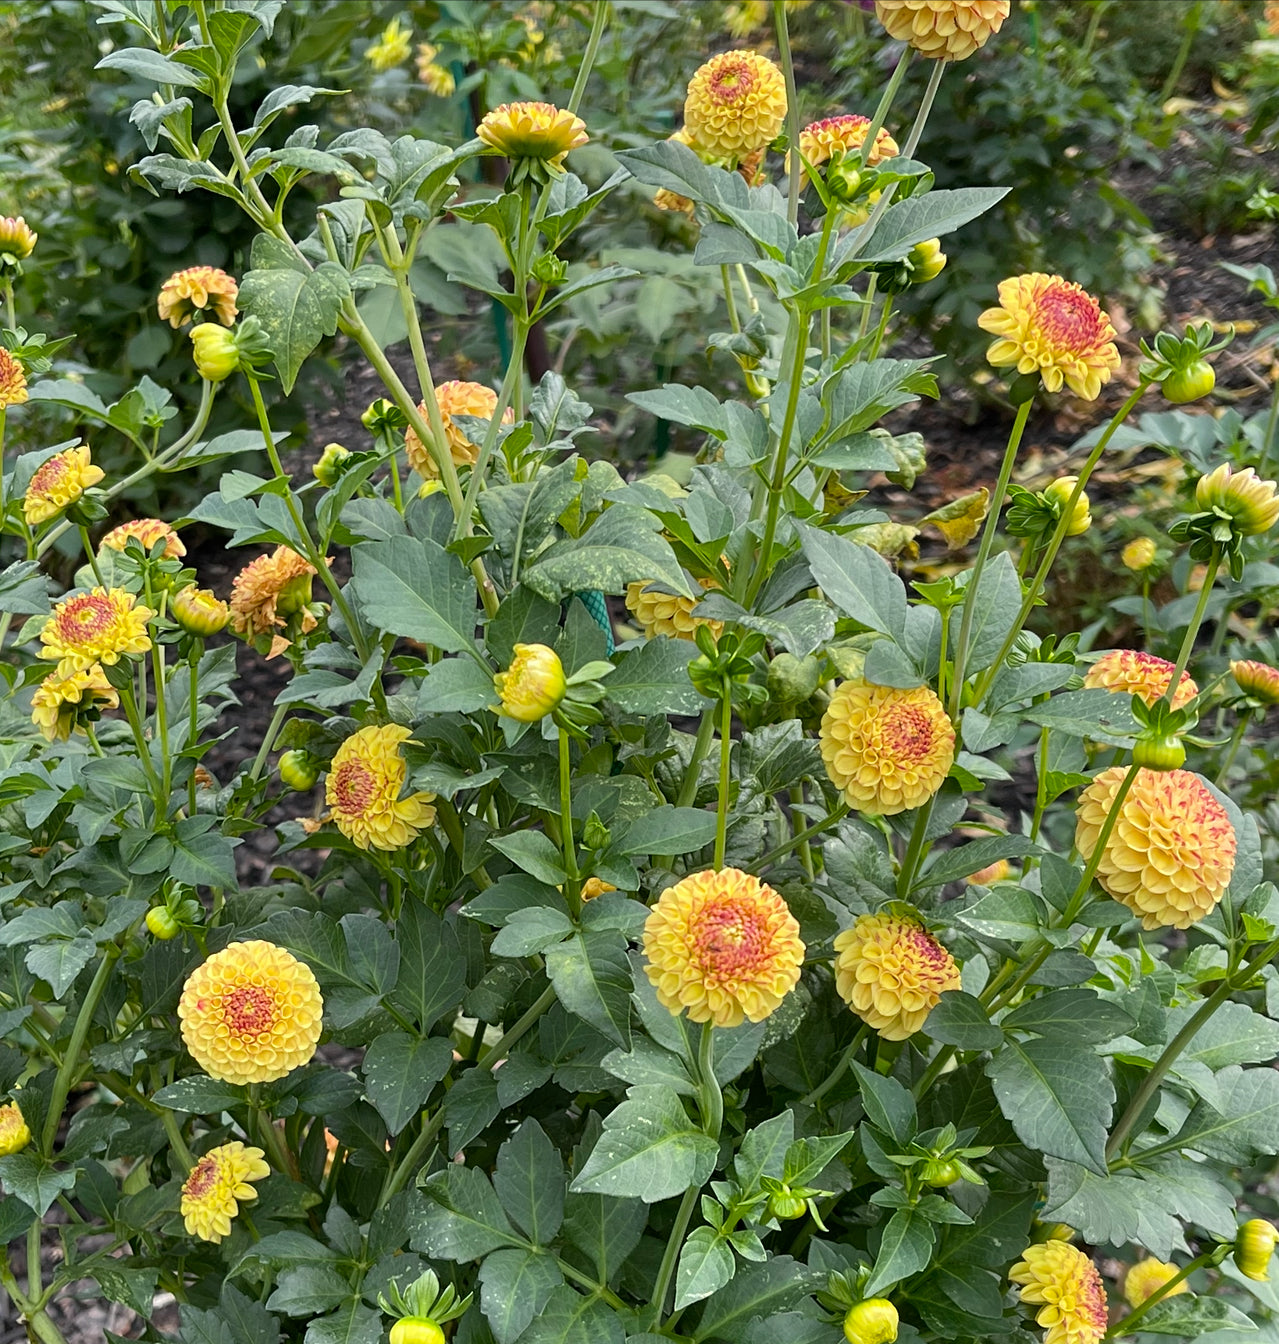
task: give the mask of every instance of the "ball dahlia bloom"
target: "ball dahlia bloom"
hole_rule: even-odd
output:
[[[157,542],[164,540],[163,558],[180,558],[186,554],[186,549],[175,530],[165,521],[147,518],[128,521],[117,526],[106,533],[99,543],[100,547],[120,552],[124,551],[130,538],[136,538],[148,553]]]
[[[456,466],[474,466],[480,451],[451,419],[455,415],[471,416],[490,420],[496,409],[498,396],[491,388],[476,382],[451,380],[436,387],[436,398],[451,457]],[[434,458],[422,443],[412,427],[405,430],[405,447],[410,466],[426,479],[438,478],[439,471]],[[509,406],[503,414],[502,424],[513,423],[514,411]],[[424,418],[427,414],[426,403],[422,401],[418,408]]]
[[[877,0],[875,9],[878,19],[892,37],[905,42],[932,59],[957,61],[969,58],[998,31],[1010,14],[1010,0]]]
[[[836,690],[824,714],[820,730],[820,749],[829,777],[855,810],[868,814],[892,815],[924,805],[940,787],[954,762],[955,732],[938,697],[928,686],[905,690],[848,680]]]
[[[1279,518],[1279,495],[1275,482],[1259,479],[1252,467],[1235,472],[1229,464],[1223,464],[1210,473],[1200,478],[1196,486],[1196,502],[1201,509],[1219,509],[1230,515],[1240,535],[1259,535],[1271,529]]]
[[[311,969],[285,949],[263,940],[232,943],[197,967],[187,979],[177,1008],[183,1040],[194,1061],[210,1077],[232,1084],[270,1082],[281,1078],[312,1059],[322,1030],[323,999]]]
[[[1151,568],[1157,559],[1157,548],[1154,541],[1147,537],[1139,537],[1127,542],[1121,553],[1121,562],[1126,568],[1135,573],[1142,573]]]
[[[1096,874],[1102,888],[1141,918],[1145,929],[1171,927],[1185,929],[1211,912],[1229,885],[1236,857],[1236,835],[1227,813],[1198,776],[1185,770],[1159,771],[1140,769],[1121,807],[1119,817],[1107,841]],[[1082,792],[1078,801],[1075,844],[1085,861],[1090,861],[1127,770],[1117,765],[1101,772]]]
[[[400,798],[407,772],[400,745],[412,735],[409,730],[398,725],[367,725],[345,740],[335,753],[326,782],[326,800],[338,829],[361,849],[397,850],[409,844],[420,832],[435,822],[434,794],[419,792]]]
[[[1053,274],[1031,273],[1004,280],[998,286],[999,306],[984,311],[978,318],[979,327],[999,338],[987,349],[987,359],[994,367],[1015,367],[1019,374],[1039,373],[1047,391],[1058,392],[1064,384],[1084,400],[1095,400],[1121,362],[1113,339],[1116,333],[1100,303],[1079,286]]]
[[[0,254],[5,254],[17,261],[25,260],[33,252],[39,236],[33,231],[22,216],[12,217],[0,217]]]
[[[1083,681],[1084,688],[1095,689],[1102,688],[1117,693],[1139,696],[1147,706],[1152,706],[1166,694],[1175,668],[1173,663],[1143,651],[1127,650],[1112,650],[1101,657],[1086,672]],[[1198,684],[1184,671],[1170,702],[1172,709],[1180,709],[1199,694]]]
[[[189,322],[198,312],[228,327],[234,324],[237,313],[238,285],[231,276],[219,268],[207,266],[197,266],[174,273],[161,287],[157,303],[159,317],[175,329]]]
[[[1279,704],[1279,670],[1257,660],[1237,660],[1230,663],[1230,672],[1240,691],[1267,706]]]
[[[816,167],[830,160],[835,154],[860,156],[871,123],[869,118],[858,114],[847,114],[816,121],[801,129],[799,142],[801,154]],[[878,132],[867,158],[867,166],[875,167],[886,159],[900,154],[898,143],[883,127]]]
[[[851,1010],[886,1040],[903,1041],[920,1030],[943,992],[960,988],[960,971],[950,954],[918,921],[892,914],[869,914],[861,916],[852,928],[841,933],[834,941],[836,989]]]
[[[67,740],[73,731],[84,732],[83,723],[96,721],[103,710],[119,708],[119,693],[110,685],[100,664],[95,663],[88,668],[63,676],[56,670],[41,682],[32,696],[32,721],[48,741]]]
[[[232,629],[237,634],[249,639],[268,634],[273,637],[269,657],[274,657],[290,644],[280,633],[294,616],[299,618],[299,633],[306,634],[316,627],[317,621],[308,608],[312,590],[311,580],[317,571],[307,560],[288,547],[280,544],[271,554],[259,557],[239,572],[233,580],[230,608]]]
[[[1129,1306],[1135,1308],[1141,1305],[1155,1292],[1159,1290],[1179,1273],[1178,1267],[1174,1264],[1164,1262],[1153,1257],[1148,1257],[1139,1261],[1128,1269],[1123,1282],[1123,1294]],[[1171,1297],[1188,1291],[1188,1283],[1184,1280],[1162,1295]]]
[[[509,159],[537,159],[559,170],[568,152],[586,143],[589,138],[584,121],[573,113],[545,102],[530,101],[503,104],[484,115],[475,132],[479,139]]]
[[[1092,1261],[1068,1241],[1050,1240],[1041,1244],[1029,1246],[1009,1273],[1010,1281],[1020,1287],[1020,1300],[1038,1308],[1035,1321],[1046,1328],[1044,1344],[1099,1344],[1108,1328],[1107,1299],[1101,1277]]]
[[[188,1233],[202,1240],[216,1244],[230,1234],[232,1222],[239,1212],[239,1204],[257,1199],[257,1192],[249,1182],[261,1180],[271,1174],[263,1150],[235,1141],[214,1148],[198,1159],[181,1188],[180,1210]]]
[[[133,595],[124,590],[95,588],[88,593],[79,594],[56,606],[41,630],[41,658],[57,660],[57,675],[64,678],[99,664],[112,665],[125,656],[145,653],[152,649],[146,623],[156,612],[137,603]]]
[[[82,497],[86,490],[104,479],[104,472],[91,461],[90,449],[83,444],[52,455],[41,464],[32,477],[23,500],[24,517],[28,525],[33,527],[56,516]]]
[[[647,638],[661,636],[693,640],[698,627],[705,624],[717,640],[723,629],[723,622],[694,616],[693,612],[701,597],[689,598],[663,591],[654,584],[641,581],[628,584],[625,600],[626,607],[634,616]]]
[[[691,874],[664,891],[647,918],[643,935],[645,970],[660,1003],[674,1014],[685,1012],[692,1021],[733,1028],[746,1020],[758,1023],[775,1011],[798,981],[805,952],[796,920],[780,894],[751,875],[733,868]]]
[[[0,347],[0,411],[27,402],[29,396],[25,371],[22,364],[5,347]]]
[[[736,160],[767,147],[779,136],[787,113],[786,85],[781,69],[757,52],[743,50],[720,53],[702,65],[695,73],[688,86],[684,110],[685,127],[698,145],[714,157]]]
[[[8,1156],[18,1153],[27,1147],[31,1140],[31,1132],[17,1103],[9,1102],[0,1106],[0,1156]]]
[[[561,661],[555,651],[544,644],[514,644],[514,655],[508,670],[495,675],[494,684],[501,701],[499,713],[523,722],[537,722],[555,709],[563,698],[566,690],[566,679]]]

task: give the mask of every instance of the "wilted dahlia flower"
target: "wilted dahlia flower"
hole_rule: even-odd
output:
[[[1184,929],[1211,912],[1229,885],[1236,857],[1236,835],[1227,813],[1198,776],[1185,770],[1159,771],[1140,769],[1125,799],[1097,869],[1097,881],[1113,897],[1142,918],[1144,928],[1174,927]],[[1117,765],[1101,772],[1079,796],[1075,843],[1086,862],[1090,859],[1127,770]]]
[[[920,1030],[943,992],[960,988],[960,973],[950,953],[915,920],[891,914],[869,914],[861,916],[852,928],[841,933],[834,942],[837,990],[848,1006],[885,1040],[904,1040]]]
[[[400,747],[412,734],[400,725],[367,725],[346,739],[335,753],[326,782],[326,799],[339,830],[362,849],[396,850],[404,847],[435,820],[434,794],[419,792],[400,798],[408,771]]]
[[[1128,650],[1112,650],[1104,655],[1087,670],[1083,682],[1085,688],[1093,689],[1102,688],[1118,693],[1139,696],[1147,706],[1152,706],[1166,694],[1175,665],[1166,660],[1142,651]],[[1183,672],[1177,688],[1170,701],[1172,709],[1180,709],[1199,694],[1199,687],[1188,674]]]
[[[955,732],[936,694],[928,686],[905,690],[848,680],[835,691],[823,717],[820,730],[820,750],[829,776],[855,810],[870,814],[891,815],[921,806],[940,788],[954,761]]]
[[[779,894],[753,876],[732,868],[689,875],[664,891],[646,920],[643,938],[646,972],[661,1004],[673,1013],[686,1012],[691,1020],[732,1028],[747,1019],[755,1023],[769,1016],[798,982],[805,951],[796,920]]]
[[[308,609],[312,591],[311,581],[316,571],[308,561],[287,546],[280,545],[270,554],[255,559],[237,574],[233,581],[230,605],[232,630],[249,640],[268,634],[273,637],[269,657],[273,657],[289,646],[289,641],[280,634],[292,616],[298,616],[300,633],[307,634],[316,627],[317,621]]]
[[[685,126],[695,142],[714,157],[735,160],[769,146],[781,131],[787,111],[785,79],[779,67],[755,51],[721,52],[699,67],[689,84],[684,109]]]
[[[1036,1322],[1047,1328],[1043,1344],[1098,1344],[1106,1333],[1108,1324],[1107,1299],[1100,1275],[1092,1261],[1067,1241],[1051,1240],[1041,1244],[1029,1246],[1009,1273],[1010,1282],[1020,1286],[1021,1302],[1038,1307]]]
[[[198,966],[187,979],[177,1008],[183,1040],[194,1061],[208,1076],[232,1084],[267,1082],[281,1078],[312,1059],[322,1030],[323,1000],[311,968],[284,949],[264,940],[231,943]]]
[[[263,1150],[234,1141],[214,1148],[199,1158],[182,1186],[180,1207],[187,1233],[215,1244],[230,1234],[232,1221],[238,1215],[240,1203],[255,1200],[258,1194],[249,1182],[265,1179],[270,1173]]]
[[[190,321],[198,311],[228,327],[234,323],[238,310],[236,303],[238,288],[236,281],[219,267],[197,266],[173,274],[161,287],[157,303],[159,318],[177,328]]]
[[[1015,366],[1019,374],[1039,373],[1047,391],[1058,392],[1064,383],[1081,398],[1094,401],[1120,364],[1120,356],[1113,340],[1116,332],[1095,298],[1060,276],[1032,273],[1003,280],[998,286],[999,306],[982,312],[977,325],[999,338],[987,350],[987,360],[996,367]]]
[[[928,58],[956,61],[966,59],[982,46],[998,31],[1010,13],[1010,0],[878,0],[875,6],[877,16],[892,38],[906,42]]]

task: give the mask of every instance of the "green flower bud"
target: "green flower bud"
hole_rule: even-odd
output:
[[[326,487],[332,487],[341,476],[344,466],[353,454],[347,449],[338,443],[330,443],[324,446],[321,456],[312,468],[314,478]]]

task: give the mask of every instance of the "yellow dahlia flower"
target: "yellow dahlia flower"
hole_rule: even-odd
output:
[[[416,49],[415,64],[418,78],[432,95],[439,97],[449,97],[455,90],[455,81],[450,69],[437,63],[435,59],[438,54],[438,47],[428,42],[418,43]]]
[[[405,28],[397,17],[391,21],[382,32],[377,42],[369,45],[364,51],[364,58],[376,71],[383,72],[398,66],[408,59],[411,53],[411,29]]]
[[[23,501],[24,516],[28,526],[35,526],[56,516],[80,498],[86,490],[104,479],[104,472],[91,462],[90,449],[84,444],[55,454],[44,461],[32,476]]]
[[[0,412],[11,406],[23,404],[28,400],[27,382],[23,365],[5,348],[0,345]]]
[[[414,841],[419,831],[435,823],[434,794],[419,792],[400,798],[406,777],[406,766],[400,747],[411,735],[409,730],[397,725],[367,725],[345,740],[335,753],[326,782],[326,800],[338,829],[361,849],[397,850]]]
[[[57,675],[66,678],[75,672],[88,670],[96,663],[112,665],[124,656],[146,653],[152,648],[146,622],[156,613],[152,610],[137,604],[133,595],[124,590],[95,588],[88,593],[80,594],[58,605],[41,630],[41,658],[58,660]]]
[[[921,806],[939,790],[954,761],[955,732],[936,694],[928,686],[905,690],[848,680],[835,690],[820,726],[820,749],[829,777],[855,810],[869,814],[892,815]]]
[[[805,952],[797,921],[780,895],[753,876],[733,868],[691,874],[664,891],[647,918],[643,936],[645,970],[660,1003],[672,1013],[686,1012],[691,1021],[733,1028],[747,1019],[757,1023],[772,1014],[798,982]]]
[[[177,1008],[183,1040],[195,1062],[209,1076],[232,1085],[278,1080],[312,1059],[322,1030],[323,1000],[312,970],[286,950],[264,940],[231,943],[198,966],[187,979]]]
[[[555,651],[545,645],[516,643],[514,647],[514,656],[508,670],[494,676],[495,687],[501,700],[500,713],[523,722],[537,722],[555,709],[563,698],[566,690],[566,679],[561,661]]]
[[[21,215],[16,217],[0,217],[0,254],[6,254],[17,261],[25,260],[34,250],[38,237]]]
[[[1155,1292],[1161,1288],[1180,1272],[1177,1266],[1148,1256],[1129,1268],[1124,1278],[1123,1289],[1124,1296],[1129,1306],[1135,1308],[1141,1305]],[[1184,1280],[1162,1295],[1168,1297],[1188,1292],[1188,1283]]]
[[[1145,928],[1173,927],[1184,929],[1211,912],[1229,885],[1236,857],[1236,835],[1226,811],[1197,776],[1185,770],[1159,771],[1140,769],[1122,805],[1119,818],[1107,842],[1096,876],[1102,888],[1141,918]],[[1101,772],[1079,796],[1075,843],[1085,861],[1090,860],[1126,770],[1118,765]]]
[[[284,629],[292,615],[300,618],[300,633],[309,633],[318,623],[307,607],[311,597],[311,581],[316,571],[308,561],[288,547],[280,545],[270,555],[259,557],[238,573],[233,581],[230,605],[232,627],[235,633],[249,639],[270,633],[274,639],[269,657],[275,657],[290,642],[277,633]]]
[[[885,1040],[903,1041],[922,1029],[928,1016],[943,992],[960,988],[960,973],[950,953],[915,920],[891,914],[869,914],[861,916],[852,928],[841,933],[834,942],[837,991],[850,1008]]]
[[[198,311],[229,327],[234,323],[238,310],[236,303],[238,288],[235,280],[219,267],[197,266],[173,274],[162,286],[158,298],[158,312],[160,319],[177,328],[191,320]]]
[[[698,145],[714,156],[734,160],[769,146],[780,134],[787,112],[786,82],[779,67],[755,51],[731,51],[714,56],[697,70],[688,86],[684,112],[685,126]]]
[[[627,588],[625,604],[643,630],[647,639],[661,636],[693,640],[698,626],[706,625],[718,641],[723,629],[723,622],[694,616],[693,612],[701,597],[688,598],[665,592],[653,584],[641,581],[630,583]],[[703,581],[704,586],[712,586],[709,581]]]
[[[210,590],[197,588],[195,584],[190,584],[175,595],[170,606],[170,614],[185,631],[201,638],[206,638],[221,631],[229,622],[231,613],[229,605],[220,599]]]
[[[1243,535],[1259,535],[1269,530],[1279,518],[1279,494],[1276,489],[1276,482],[1259,479],[1251,466],[1235,473],[1229,465],[1224,463],[1211,473],[1200,478],[1196,486],[1196,502],[1201,509],[1221,509],[1231,516],[1239,533]]]
[[[589,141],[585,123],[573,113],[544,102],[517,102],[499,106],[485,115],[476,130],[476,135],[489,146],[510,159],[530,158],[545,161],[555,168],[560,168],[567,153]]]
[[[1091,525],[1090,501],[1086,492],[1081,491],[1075,501],[1065,535],[1071,537],[1081,535],[1087,531]],[[1044,490],[1044,496],[1062,510],[1067,506],[1078,482],[1078,476],[1065,476],[1052,481]]]
[[[101,539],[100,547],[123,552],[130,538],[137,538],[145,551],[149,552],[154,545],[161,540],[165,541],[163,558],[180,558],[186,554],[186,549],[175,530],[166,522],[156,519],[138,519],[125,522],[107,532]]]
[[[1010,13],[1010,0],[877,0],[875,13],[892,38],[906,42],[926,56],[934,59],[955,61],[967,59],[997,32]]]
[[[249,1182],[261,1180],[271,1174],[263,1150],[234,1141],[212,1149],[198,1160],[182,1186],[180,1208],[188,1234],[215,1244],[230,1234],[232,1221],[238,1215],[240,1203],[255,1200],[258,1194]]]
[[[1127,543],[1121,553],[1121,561],[1126,568],[1136,573],[1142,573],[1153,566],[1157,558],[1157,549],[1154,541],[1147,537],[1138,537]]]
[[[452,421],[453,414],[491,419],[497,405],[497,393],[481,383],[454,380],[443,383],[436,388],[436,398],[452,459],[456,466],[473,466],[478,458],[479,450]],[[438,478],[439,472],[433,456],[424,446],[411,426],[405,432],[405,447],[410,465],[425,479]],[[508,407],[504,413],[502,424],[513,423],[514,410]],[[418,408],[424,418],[427,414],[424,401]]]
[[[31,1139],[30,1130],[17,1103],[9,1102],[0,1106],[0,1156],[8,1156],[18,1153],[27,1147]]]
[[[1265,705],[1279,704],[1279,670],[1257,660],[1237,660],[1230,663],[1230,671],[1240,691]]]
[[[1147,706],[1152,706],[1166,694],[1175,666],[1166,660],[1142,651],[1128,650],[1114,650],[1105,654],[1087,670],[1083,681],[1084,687],[1091,689],[1103,688],[1116,693],[1139,696]],[[1170,702],[1172,709],[1180,709],[1199,694],[1197,683],[1184,671]]]
[[[1040,1308],[1036,1315],[1037,1323],[1047,1328],[1043,1344],[1099,1344],[1108,1328],[1107,1300],[1100,1274],[1090,1259],[1067,1241],[1050,1240],[1041,1244],[1029,1246],[1009,1273],[1010,1282],[1020,1286],[1020,1301]]]
[[[816,121],[801,129],[799,142],[802,155],[815,166],[825,163],[836,154],[860,156],[871,119],[858,114],[848,114]],[[888,132],[881,128],[877,134],[866,163],[872,167],[900,153],[898,144]]]
[[[1008,859],[1001,859],[969,875],[965,880],[968,885],[976,885],[989,886],[1008,878],[1011,871]]]
[[[100,664],[95,663],[88,668],[63,676],[56,669],[40,683],[32,697],[32,720],[48,741],[67,740],[73,731],[84,731],[82,723],[96,721],[103,710],[119,708],[118,692],[110,685]]]
[[[1047,391],[1058,392],[1064,383],[1082,399],[1095,400],[1121,362],[1114,340],[1115,330],[1097,301],[1079,286],[1058,276],[1030,273],[1004,280],[998,286],[999,306],[984,311],[978,318],[978,327],[999,337],[987,350],[987,360],[996,367],[1014,366],[1020,374],[1039,373]]]
[[[1240,1272],[1253,1281],[1270,1282],[1269,1266],[1279,1237],[1279,1232],[1272,1223],[1264,1219],[1256,1218],[1245,1222],[1238,1230],[1233,1257]]]

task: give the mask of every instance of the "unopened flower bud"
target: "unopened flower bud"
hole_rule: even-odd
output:
[[[1275,482],[1258,478],[1251,467],[1235,473],[1228,464],[1223,464],[1208,475],[1201,477],[1196,486],[1196,502],[1201,509],[1217,509],[1230,515],[1239,534],[1245,536],[1262,534],[1270,529],[1279,518],[1279,497]]]
[[[1231,662],[1230,669],[1232,676],[1241,692],[1265,706],[1279,705],[1279,670],[1262,662],[1254,660],[1237,660]]]
[[[616,886],[597,877],[593,876],[586,879],[582,886],[581,899],[587,901],[594,899],[603,894],[617,890]]]
[[[1238,1231],[1233,1256],[1236,1265],[1244,1276],[1256,1282],[1270,1282],[1269,1266],[1279,1235],[1273,1224],[1263,1219],[1253,1219],[1244,1223]]]
[[[537,722],[556,708],[563,698],[566,690],[566,680],[563,667],[557,654],[547,646],[539,644],[515,644],[513,660],[508,670],[497,674],[493,680],[501,702],[499,713],[523,722]]]
[[[563,284],[567,274],[567,264],[552,253],[548,252],[537,257],[532,266],[532,277],[539,282],[548,286],[559,286]]]
[[[211,590],[199,589],[192,583],[176,594],[171,601],[170,612],[179,625],[188,633],[203,638],[218,633],[227,625],[230,615],[228,603],[217,598]]]
[[[1127,543],[1121,553],[1121,561],[1126,568],[1135,573],[1142,573],[1153,566],[1157,558],[1157,548],[1154,541],[1147,537],[1138,537]]]
[[[1091,524],[1090,502],[1086,493],[1081,491],[1078,496],[1072,509],[1066,531],[1066,536],[1077,536],[1087,531]],[[1044,491],[1044,496],[1057,506],[1059,511],[1065,511],[1078,480],[1077,476],[1066,476],[1053,481]]]
[[[849,1344],[890,1344],[898,1338],[899,1315],[892,1303],[883,1298],[870,1298],[857,1303],[846,1314],[843,1327],[845,1337]]]
[[[189,332],[194,348],[193,354],[197,370],[204,379],[211,383],[219,383],[235,372],[239,364],[239,354],[233,331],[227,329],[216,323],[205,322],[194,326]]]
[[[289,788],[297,792],[306,792],[313,788],[319,776],[319,762],[305,750],[293,749],[282,754],[278,763],[278,770],[281,781]]]
[[[346,463],[352,455],[350,451],[336,442],[325,445],[321,456],[312,468],[314,478],[326,487],[332,487],[338,480]]]
[[[802,702],[810,698],[816,690],[820,681],[821,667],[820,661],[811,655],[801,659],[786,651],[776,655],[769,664],[767,678],[769,691],[776,702],[783,704],[793,704]]]
[[[379,398],[372,402],[360,418],[365,428],[375,435],[384,431],[401,431],[408,426],[408,418],[395,403],[385,398]]]
[[[912,277],[913,283],[922,283],[933,280],[940,274],[947,264],[946,254],[942,252],[939,239],[933,238],[916,244],[910,253],[908,258],[913,268]]]

